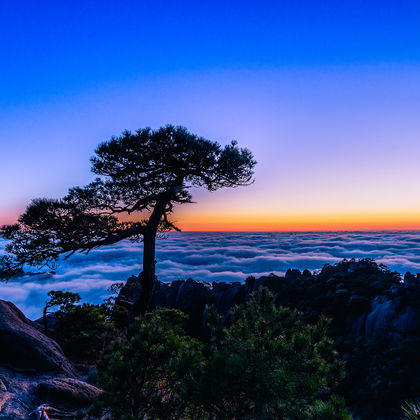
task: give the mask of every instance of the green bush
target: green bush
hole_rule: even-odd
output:
[[[403,420],[419,420],[420,418],[420,404],[417,404],[413,402],[407,402],[401,407],[404,415]]]
[[[147,314],[137,319],[132,327],[132,336],[129,341],[117,340],[104,355],[98,366],[100,377],[100,383],[104,391],[99,398],[93,411],[103,408],[109,408],[112,419],[124,419],[169,418],[176,419],[180,418],[189,410],[188,397],[185,393],[190,387],[203,363],[202,344],[185,334],[184,325],[187,318],[181,311],[162,309]]]
[[[338,399],[329,400],[328,395],[329,389],[343,377],[343,364],[339,362],[331,340],[326,337],[328,322],[323,318],[315,325],[305,324],[301,314],[294,310],[276,307],[274,296],[266,289],[261,289],[250,297],[249,302],[235,308],[231,314],[232,322],[229,328],[223,328],[220,318],[213,312],[210,318],[213,334],[206,374],[202,376],[199,391],[198,400],[205,398],[205,405],[216,418],[267,419],[279,418],[284,419],[312,419],[319,418],[318,413],[321,408],[319,398],[322,393],[326,397],[322,407],[331,407],[338,404]],[[337,420],[350,418],[344,408],[344,414],[335,414]]]
[[[45,331],[48,331],[49,326],[48,325],[48,320],[47,318],[48,314],[51,314],[50,308],[58,306],[61,313],[65,312],[71,308],[77,303],[81,300],[80,295],[76,293],[59,291],[52,290],[48,292],[49,301],[47,301],[43,310],[43,322]]]
[[[350,341],[341,347],[346,357],[346,377],[337,390],[346,397],[347,402],[351,403],[362,418],[374,418],[378,416],[388,417],[398,415],[399,408],[402,402],[408,399],[414,399],[419,396],[420,384],[420,365],[418,361],[420,352],[420,340],[407,340],[401,339],[393,348],[381,342],[375,342],[360,338],[357,343]]]
[[[52,334],[53,338],[60,344],[65,354],[74,360],[86,362],[95,362],[107,343],[115,332],[111,323],[108,322],[101,305],[85,304],[81,305],[75,305],[65,311],[58,311],[55,316],[56,318],[56,324]]]
[[[180,311],[163,309],[147,314],[136,320],[130,340],[116,340],[110,349],[105,352],[98,366],[101,385],[104,390],[96,404],[96,413],[106,409],[113,419],[274,419],[325,419],[346,420],[351,418],[341,398],[329,395],[331,388],[343,377],[343,367],[332,347],[332,343],[326,336],[327,322],[324,318],[314,325],[307,325],[297,311],[276,307],[274,296],[263,288],[251,297],[246,304],[235,308],[232,314],[230,327],[225,327],[214,310],[209,310],[209,323],[211,331],[211,342],[201,343],[187,335],[184,329],[186,318]]]
[[[94,363],[98,360],[107,344],[119,335],[123,333],[123,325],[125,325],[127,317],[127,310],[115,304],[112,299],[108,299],[104,304],[100,305],[87,304],[77,305],[81,299],[79,295],[75,293],[58,291],[50,291],[47,295],[51,298],[46,304],[44,311],[44,325],[46,328],[46,333],[60,344],[65,354],[75,361],[87,363]],[[52,325],[48,326],[47,314],[49,313],[48,309],[57,305],[59,308],[53,315]]]

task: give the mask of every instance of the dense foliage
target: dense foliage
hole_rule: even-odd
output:
[[[403,420],[418,420],[420,417],[420,404],[419,404],[412,402],[406,402],[402,407],[402,408],[404,415]]]
[[[420,349],[420,340],[415,341],[402,339],[398,344],[391,346],[379,341],[368,340],[362,337],[357,340],[348,339],[339,346],[340,352],[346,360],[346,377],[337,391],[346,396],[346,400],[354,406],[358,414],[364,419],[374,418],[382,416],[396,415],[402,402],[408,398],[418,398],[420,394],[420,365],[419,361]]]
[[[332,419],[349,418],[342,399],[334,394],[343,396],[357,419],[401,418],[401,406],[406,400],[415,402],[404,405],[406,418],[413,418],[420,393],[420,341],[416,327],[420,318],[420,276],[406,276],[407,282],[403,281],[400,275],[368,259],[360,260],[346,260],[334,265],[328,265],[315,274],[290,270],[284,278],[272,275],[258,279],[248,278],[237,297],[242,295],[244,303],[231,310],[228,316],[222,311],[220,315],[208,306],[204,313],[208,326],[201,325],[202,315],[195,306],[187,305],[196,315],[193,330],[190,322],[182,312],[159,309],[138,319],[127,335],[127,310],[111,301],[99,307],[94,305],[78,306],[78,299],[70,294],[55,292],[50,295],[51,303],[60,303],[56,329],[52,326],[49,331],[75,359],[90,357],[90,364],[100,356],[100,374],[105,391],[96,410],[109,410],[115,418],[177,418],[206,419],[257,418]],[[262,286],[268,288],[272,295],[263,290],[246,301],[247,291],[257,290]],[[397,321],[402,316],[398,330],[390,329],[389,322]],[[378,331],[367,331],[367,319],[378,327]],[[193,284],[189,283],[189,299],[194,300]],[[205,339],[201,341],[191,338],[190,334]],[[335,350],[346,364],[339,362]],[[137,399],[130,398],[131,393],[136,393]],[[126,295],[121,302],[129,303]]]
[[[230,327],[223,326],[222,319],[213,310],[209,316],[212,334],[210,343],[201,343],[187,335],[184,326],[186,316],[175,310],[158,310],[140,317],[134,324],[130,341],[118,340],[104,355],[99,365],[102,386],[105,392],[101,396],[97,406],[109,409],[113,418],[132,419],[152,418],[163,419],[230,419],[234,418],[249,419],[350,419],[342,398],[329,396],[330,390],[343,376],[343,367],[332,347],[332,343],[326,336],[327,323],[324,318],[314,325],[307,325],[298,312],[275,306],[274,295],[263,289],[251,296],[249,302],[233,310]]]
[[[51,290],[53,291],[48,292],[49,301],[47,301],[43,310],[43,321],[45,330],[48,331],[48,321],[47,316],[51,313],[48,309],[58,306],[58,311],[53,315],[55,319],[66,312],[72,309],[81,299],[80,295],[76,293],[59,291]]]
[[[52,291],[47,294],[50,298],[45,307],[43,320],[46,333],[60,344],[65,354],[75,361],[79,361],[91,363],[97,361],[106,346],[111,340],[124,333],[124,328],[127,322],[127,310],[120,306],[114,305],[113,298],[108,299],[105,303],[98,305],[89,304],[85,303],[81,305],[77,304],[82,298],[76,293],[57,291]],[[51,317],[47,318],[47,309],[58,306],[58,310]]]
[[[392,340],[387,334],[393,331],[383,331],[384,337],[371,336],[361,327],[372,310],[376,298],[391,299],[396,308],[395,316],[409,306],[416,312],[411,315],[418,319],[420,315],[420,288],[408,289],[401,283],[402,279],[399,273],[391,271],[387,267],[369,259],[352,260],[324,266],[318,273],[302,272],[290,270],[284,278],[269,275],[263,283],[275,293],[277,303],[283,306],[296,308],[304,313],[304,319],[311,323],[316,322],[321,316],[326,316],[332,320],[327,334],[335,341],[335,347],[345,362],[346,376],[336,391],[345,398],[356,414],[365,420],[381,416],[398,416],[402,402],[408,399],[418,398],[420,394],[420,365],[418,359],[420,352],[420,337],[414,333],[409,336],[402,335]],[[250,278],[248,282],[256,280]]]
[[[109,408],[113,419],[167,418],[178,419],[190,409],[187,390],[192,387],[196,376],[202,367],[203,361],[202,344],[195,339],[187,336],[183,327],[187,317],[179,311],[164,309],[148,313],[136,320],[132,328],[132,336],[128,341],[123,338],[116,340],[104,355],[98,366],[101,379],[100,383],[105,392],[101,395],[97,403],[97,407]]]

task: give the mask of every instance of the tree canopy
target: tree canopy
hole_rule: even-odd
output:
[[[193,202],[190,192],[191,187],[202,187],[212,191],[225,187],[248,186],[253,180],[253,169],[256,163],[251,152],[245,148],[240,148],[235,140],[223,147],[219,143],[205,139],[189,132],[186,128],[169,125],[155,130],[148,128],[140,129],[133,133],[128,131],[99,145],[91,159],[92,170],[98,177],[87,186],[71,188],[66,196],[60,199],[34,199],[16,224],[2,227],[2,235],[10,241],[6,248],[7,254],[0,259],[0,275],[5,278],[22,269],[24,264],[54,268],[60,256],[67,258],[76,252],[87,253],[93,249],[128,239],[135,241],[144,241],[143,266],[143,286],[145,294],[150,296],[155,274],[155,241],[156,233],[180,229],[169,219],[175,205]]]

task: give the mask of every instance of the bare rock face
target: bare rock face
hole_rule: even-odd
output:
[[[0,413],[3,411],[4,406],[6,405],[9,400],[11,396],[11,394],[6,391],[1,391],[0,394]],[[1,418],[1,414],[0,414],[0,418]]]
[[[67,405],[87,406],[91,404],[94,398],[98,396],[101,390],[94,386],[82,381],[72,378],[53,378],[40,382],[37,386],[37,391],[38,395],[41,400],[46,400],[53,403],[57,403],[61,405]]]
[[[0,389],[0,420],[34,419],[33,418],[46,420],[65,419],[72,419],[76,418],[76,413],[87,408],[101,391],[96,387],[78,379],[65,377],[62,374],[17,372],[11,369],[0,366],[0,380],[3,385]]]
[[[0,300],[0,365],[6,366],[10,366],[15,369],[30,372],[55,372],[64,374],[70,377],[77,377],[77,372],[65,356],[60,347],[55,341],[42,334],[24,315],[13,303]]]
[[[32,321],[28,320],[18,308],[10,302],[0,300],[0,420],[28,419],[32,418],[53,420],[58,419],[74,419],[77,411],[88,406],[101,390],[76,378],[81,377],[66,357],[57,343],[40,332]]]
[[[375,299],[372,306],[372,310],[368,315],[366,321],[366,336],[372,339],[381,340],[387,339],[395,344],[404,338],[418,336],[420,329],[420,318],[419,301],[412,293],[408,296],[404,296],[404,300],[397,296],[392,299],[385,297],[379,297]]]

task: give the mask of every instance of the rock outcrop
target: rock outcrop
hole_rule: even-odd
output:
[[[357,418],[392,420],[401,418],[400,408],[403,401],[419,399],[420,388],[420,365],[418,361],[420,350],[420,274],[415,275],[407,273],[404,277],[369,259],[359,260],[346,260],[333,265],[327,265],[315,273],[293,269],[287,271],[284,276],[269,275],[258,278],[250,277],[242,283],[206,283],[190,280],[167,283],[156,281],[152,304],[153,308],[160,307],[180,309],[189,315],[189,333],[204,339],[210,337],[206,325],[207,305],[214,305],[228,325],[230,319],[229,312],[236,305],[245,302],[251,293],[264,286],[273,292],[279,305],[297,309],[303,313],[306,321],[312,323],[317,321],[322,314],[331,320],[328,333],[335,343],[335,347],[345,362],[346,375],[336,393],[343,395]],[[130,308],[141,292],[138,278],[133,277],[122,290],[118,300]]]
[[[61,405],[72,406],[78,406],[82,407],[90,405],[94,399],[101,392],[100,389],[92,385],[74,378],[67,378],[59,377],[57,378],[47,379],[38,383],[36,390],[38,395],[41,400],[48,401]]]
[[[306,270],[302,272],[296,269],[288,270],[284,277],[273,275],[257,278],[250,277],[243,283],[230,283],[218,282],[206,283],[192,280],[176,281],[169,283],[155,282],[152,308],[161,307],[179,309],[190,316],[190,328],[193,335],[201,336],[205,325],[206,307],[211,304],[228,320],[230,311],[234,306],[245,302],[251,293],[261,287],[266,287],[276,294],[279,305],[294,307],[305,313],[307,321],[314,321],[319,315],[323,314],[333,318],[333,331],[338,335],[356,338],[362,336],[368,339],[385,341],[391,343],[412,336],[420,338],[420,274],[415,276],[407,272],[403,281],[398,274],[383,268],[370,260],[342,262],[339,266],[326,266],[315,275]],[[139,278],[132,276],[120,293],[119,300],[130,306],[140,295]]]
[[[77,372],[65,356],[57,343],[40,332],[31,321],[27,319],[24,315],[13,303],[0,300],[0,365],[10,366],[15,369],[37,372],[52,372],[65,374],[66,376],[73,377],[77,377]]]
[[[94,386],[82,381],[78,372],[66,357],[57,343],[40,332],[32,321],[28,320],[18,308],[10,302],[0,300],[0,419],[8,420],[33,418],[44,419],[75,419],[76,411],[89,405],[98,394],[100,390]]]

